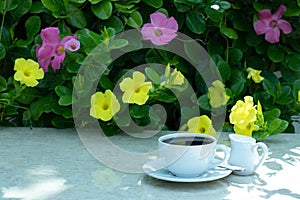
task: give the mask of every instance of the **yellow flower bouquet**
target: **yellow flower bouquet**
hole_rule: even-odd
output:
[[[234,132],[238,134],[256,138],[262,140],[272,135],[278,134],[285,130],[288,126],[288,122],[284,120],[278,119],[281,113],[279,109],[274,109],[264,112],[263,113],[262,107],[259,101],[258,101],[257,105],[254,105],[253,97],[249,96],[245,96],[244,101],[238,100],[231,110],[229,117],[230,123],[233,124]]]

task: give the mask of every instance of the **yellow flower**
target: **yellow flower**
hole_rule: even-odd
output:
[[[234,126],[234,130],[236,134],[243,135],[247,136],[252,137],[252,134],[253,130],[256,130],[256,128],[254,124],[254,122],[251,122],[247,124],[245,128],[240,128],[240,127],[236,125]]]
[[[16,81],[20,81],[21,84],[24,84],[29,87],[33,87],[37,85],[38,85],[38,83],[37,79],[41,79],[44,77],[44,73],[42,69],[43,68],[39,68],[39,64],[36,62],[30,59],[25,60],[24,58],[19,58],[15,60],[14,70],[17,72],[14,74],[14,78]]]
[[[225,85],[219,80],[217,80],[213,82],[211,87],[208,88],[208,98],[210,99],[210,103],[211,107],[216,108],[217,108],[223,105],[227,105],[226,104],[230,97],[226,94],[225,89]]]
[[[216,131],[215,130],[212,125],[212,123],[209,117],[205,115],[203,115],[199,117],[195,117],[189,120],[187,124],[188,130],[188,132],[195,133],[201,133],[210,135],[215,136]]]
[[[91,96],[91,102],[90,115],[95,118],[100,119],[104,121],[108,121],[111,120],[114,115],[120,110],[120,106],[119,102],[116,97],[111,91],[112,90],[106,90],[105,93],[99,92],[97,92]]]
[[[164,77],[164,81],[160,84],[168,88],[178,88],[175,86],[180,86],[184,84],[184,82],[185,78],[183,74],[175,68],[171,74],[170,72],[171,70],[170,65],[169,63],[166,67]]]
[[[120,88],[124,93],[122,97],[122,101],[125,103],[134,103],[140,105],[141,105],[145,104],[149,97],[148,94],[149,90],[153,87],[151,82],[145,82],[145,76],[142,72],[135,71],[133,74],[133,78],[126,78],[119,84]]]
[[[255,83],[259,83],[264,80],[264,77],[260,76],[260,73],[263,71],[259,70],[256,70],[252,68],[248,67],[250,68],[247,68],[248,75],[247,77],[248,79],[252,78],[252,79]]]
[[[170,80],[170,84],[173,85],[182,85],[184,83],[184,79],[185,79],[182,73],[175,68],[173,72],[171,73]]]
[[[257,118],[256,114],[257,112],[253,102],[253,98],[250,96],[246,96],[245,98],[244,96],[244,101],[238,100],[234,106],[232,107],[230,115],[229,114],[230,123],[233,124],[241,129],[245,129],[250,122],[255,122]]]

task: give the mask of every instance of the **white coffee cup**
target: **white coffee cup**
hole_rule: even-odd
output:
[[[196,177],[207,171],[209,169],[214,168],[218,166],[223,164],[227,161],[229,157],[229,153],[226,146],[218,144],[216,138],[208,135],[203,134],[191,133],[175,133],[161,136],[158,140],[159,150],[159,156],[163,161],[166,167],[170,172],[176,176],[185,178],[189,178]],[[220,159],[216,159],[215,154],[216,150],[222,150],[224,153],[224,158]],[[191,145],[191,141],[194,143]]]

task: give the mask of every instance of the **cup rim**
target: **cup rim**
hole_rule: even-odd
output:
[[[209,145],[213,144],[217,142],[217,139],[214,137],[206,134],[198,133],[193,133],[181,132],[177,132],[179,133],[174,133],[163,135],[158,138],[158,142],[165,145],[177,146],[179,145],[176,145],[164,142],[162,141],[164,140],[172,138],[181,137],[205,137],[213,140],[213,142],[212,143],[200,145],[190,146],[188,147],[195,147],[200,146]]]
[[[247,136],[236,134],[229,134],[229,138],[232,140],[240,142],[248,143],[249,142],[255,142],[256,140],[254,138]]]

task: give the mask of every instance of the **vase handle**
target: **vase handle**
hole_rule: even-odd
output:
[[[262,150],[263,151],[261,157],[260,155],[260,160],[258,164],[255,166],[254,171],[258,170],[256,169],[258,168],[263,164],[266,159],[268,155],[268,148],[264,143],[260,142],[256,143],[253,147],[253,150],[256,151],[257,151],[258,148],[261,148]]]

